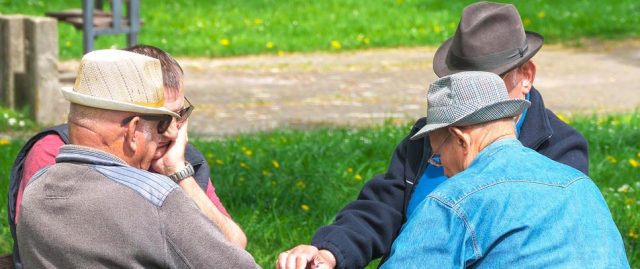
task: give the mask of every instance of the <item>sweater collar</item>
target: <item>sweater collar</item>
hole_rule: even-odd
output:
[[[59,153],[56,157],[56,163],[62,163],[66,162],[81,163],[101,165],[110,166],[129,166],[126,162],[114,155],[109,153],[92,148],[78,145],[69,144],[61,147]]]

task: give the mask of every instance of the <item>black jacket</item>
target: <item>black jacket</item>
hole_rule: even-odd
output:
[[[14,241],[13,252],[14,268],[22,268],[21,262],[18,250],[18,246],[16,234],[15,218],[17,197],[24,167],[24,162],[28,153],[36,142],[45,136],[51,134],[58,134],[65,144],[69,143],[68,124],[61,124],[45,130],[35,135],[28,140],[19,152],[13,165],[10,176],[8,200],[8,220],[12,236]],[[185,159],[193,165],[195,172],[194,177],[199,185],[205,192],[209,183],[210,177],[210,170],[207,162],[201,153],[194,147],[188,143],[185,153]]]
[[[333,224],[320,228],[313,237],[312,244],[320,249],[326,249],[332,252],[336,259],[338,268],[363,268],[374,259],[388,255],[392,244],[406,218],[405,211],[413,189],[427,164],[427,159],[431,151],[428,138],[413,141],[408,139],[425,125],[425,117],[416,122],[410,132],[395,149],[387,173],[376,176],[366,183],[356,200],[346,205],[338,214]],[[552,112],[545,108],[541,95],[536,89],[532,87],[530,95],[531,106],[528,110],[521,128],[519,139],[524,145],[552,159],[576,168],[586,174],[588,173],[588,154],[587,143],[584,137],[574,129],[563,122]]]

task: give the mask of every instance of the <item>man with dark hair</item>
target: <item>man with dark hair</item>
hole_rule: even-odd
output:
[[[487,71],[501,76],[506,85],[510,98],[525,99],[532,103],[518,118],[516,128],[518,140],[524,145],[551,159],[573,167],[587,175],[588,171],[587,142],[582,135],[562,121],[552,112],[545,108],[541,95],[533,86],[536,73],[536,66],[531,59],[541,48],[544,39],[539,34],[524,30],[519,13],[513,5],[487,2],[479,2],[466,7],[453,37],[444,42],[436,52],[433,64],[434,72],[440,77],[463,71]],[[392,244],[402,226],[425,197],[447,179],[442,168],[427,164],[432,151],[427,137],[413,141],[409,139],[425,125],[425,117],[417,121],[408,135],[396,148],[386,173],[373,177],[362,189],[357,199],[344,207],[337,215],[334,223],[320,228],[314,236],[310,245],[300,245],[280,254],[277,264],[278,268],[294,268],[310,263],[329,268],[363,268],[373,260],[388,255]]]
[[[14,242],[13,259],[16,267],[20,268],[20,259],[17,239],[15,232],[19,218],[21,201],[24,190],[32,176],[39,170],[55,162],[55,157],[62,146],[69,143],[68,124],[62,124],[43,131],[31,138],[20,151],[13,166],[10,176],[9,201],[9,222]],[[210,179],[210,171],[207,161],[199,151],[189,143],[185,152],[185,159],[194,166],[195,173],[194,177],[197,183],[194,187],[200,187],[204,192],[204,196],[194,189],[188,192],[207,216],[219,225],[228,239],[242,246],[246,246],[246,237],[240,228],[231,218],[217,196]],[[148,56],[159,60],[161,66],[165,100],[165,107],[181,115],[181,119],[186,120],[193,109],[193,107],[184,96],[183,83],[183,73],[182,69],[175,59],[161,49],[147,45],[137,45],[126,50]],[[169,138],[161,142],[158,149],[166,151],[174,143],[177,131],[183,123],[175,121],[176,126],[163,134]],[[186,100],[188,106],[183,106]]]

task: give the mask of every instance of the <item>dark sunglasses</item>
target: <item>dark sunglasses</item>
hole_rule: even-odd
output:
[[[121,124],[124,125],[128,124],[134,117],[139,117],[147,121],[158,121],[157,130],[158,134],[163,134],[169,127],[173,119],[173,117],[169,115],[134,115],[136,116],[131,116],[126,118],[122,120]]]
[[[180,125],[186,121],[194,109],[195,107],[186,97],[184,98],[187,104],[186,108],[185,106],[176,113],[179,114],[179,118],[177,120],[178,125]]]

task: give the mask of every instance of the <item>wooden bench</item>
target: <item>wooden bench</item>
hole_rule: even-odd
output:
[[[127,11],[123,18],[124,8],[122,0],[110,0],[111,8],[111,12],[105,12],[103,8],[103,0],[82,0],[82,9],[73,9],[46,13],[46,16],[55,18],[59,21],[71,24],[77,29],[83,31],[83,38],[84,54],[93,50],[96,37],[102,35],[109,35],[126,34],[129,46],[137,45],[137,35],[140,29],[141,21],[139,16],[140,0],[125,0]]]

